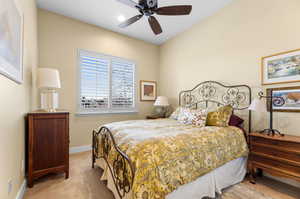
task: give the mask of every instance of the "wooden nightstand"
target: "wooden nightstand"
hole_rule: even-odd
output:
[[[296,180],[300,182],[300,137],[296,136],[292,136],[286,135],[282,137],[278,135],[274,136],[273,137],[258,133],[252,133],[249,135],[250,141],[250,154],[248,162],[248,168],[250,172],[250,181],[255,184],[255,174],[257,169],[262,171],[264,170],[272,175],[276,175],[280,177],[290,178]]]
[[[146,116],[146,119],[155,119],[166,118],[164,117],[152,115],[148,115],[150,116]]]

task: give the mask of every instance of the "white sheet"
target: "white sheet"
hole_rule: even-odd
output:
[[[181,186],[176,190],[166,196],[166,199],[184,199],[182,198],[191,199],[200,199],[206,196],[209,197],[215,197],[217,193],[221,194],[222,189],[238,183],[242,181],[245,177],[246,171],[247,158],[242,157],[237,159],[233,160],[203,176],[200,177],[196,180],[190,183]],[[115,187],[110,173],[108,169],[103,160],[97,160],[97,164],[104,169],[104,174],[103,172],[102,180],[107,180],[108,182],[107,187],[113,192],[116,199],[120,199],[118,195]],[[131,193],[128,193],[124,199],[131,199]]]

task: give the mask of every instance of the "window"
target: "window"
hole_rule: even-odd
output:
[[[113,113],[132,112],[136,112],[135,81],[135,64],[132,62],[124,59],[81,50],[79,50],[78,60],[79,70],[79,105],[78,105],[80,113]]]

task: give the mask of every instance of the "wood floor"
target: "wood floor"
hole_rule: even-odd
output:
[[[35,183],[34,187],[26,191],[24,199],[115,199],[111,193],[106,187],[104,183],[100,181],[101,171],[99,168],[91,169],[91,157],[90,152],[85,152],[80,154],[70,155],[70,178],[67,180],[64,179],[64,175],[55,175],[55,174],[47,176],[39,180]],[[242,182],[261,192],[266,194],[275,199],[300,199],[300,189],[278,182],[265,177],[258,180],[256,185],[252,185],[246,181]]]

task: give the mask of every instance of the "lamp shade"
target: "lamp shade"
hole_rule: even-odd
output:
[[[154,106],[169,106],[168,98],[164,96],[158,96],[154,104]]]
[[[39,68],[38,71],[37,84],[38,88],[45,88],[54,89],[61,88],[61,86],[59,72],[58,70],[50,68]]]
[[[248,109],[254,111],[261,112],[265,112],[266,110],[266,106],[264,102],[263,101],[263,100],[257,98],[255,99],[254,99]]]

